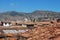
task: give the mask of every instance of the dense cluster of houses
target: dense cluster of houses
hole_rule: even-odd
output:
[[[58,24],[56,25],[60,25],[60,19],[54,20],[47,20],[40,22],[38,22],[34,21],[36,22],[31,21],[27,21],[27,18],[25,22],[19,21],[0,21],[0,35],[2,34],[11,34],[9,33],[14,34],[23,33],[27,31],[31,30],[37,27],[46,27],[50,26]],[[0,36],[1,39],[2,36]],[[21,29],[22,28],[24,29]],[[18,29],[18,30],[17,31],[17,29]],[[4,36],[5,35],[3,35],[3,36]]]

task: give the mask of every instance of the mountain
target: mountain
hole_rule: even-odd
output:
[[[17,21],[15,20],[24,21],[24,18],[26,18],[30,20],[35,20],[33,19],[37,20],[48,19],[52,20],[50,19],[59,18],[60,18],[60,12],[47,11],[43,11],[37,10],[31,13],[29,13],[21,12],[11,11],[0,13],[0,20],[12,20]]]

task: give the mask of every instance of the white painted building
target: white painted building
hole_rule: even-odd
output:
[[[4,28],[5,27],[9,27],[11,25],[9,23],[5,23],[7,24],[3,23]]]
[[[3,31],[5,34],[12,33],[12,34],[17,33],[23,33],[29,30],[3,30]]]
[[[1,26],[6,27],[10,27],[12,24],[9,22],[1,22]]]

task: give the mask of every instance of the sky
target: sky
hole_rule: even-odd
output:
[[[53,11],[60,12],[60,0],[0,0],[0,12],[11,11],[24,12],[32,12],[36,10],[43,10],[48,11],[46,10],[51,11]]]

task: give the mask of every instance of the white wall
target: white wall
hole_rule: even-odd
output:
[[[4,27],[8,27],[12,25],[8,23],[5,24],[4,22],[3,25]]]
[[[17,30],[19,31],[15,30],[4,30],[2,31],[7,34],[10,33],[14,33],[12,34],[17,33],[23,33],[29,30]]]

